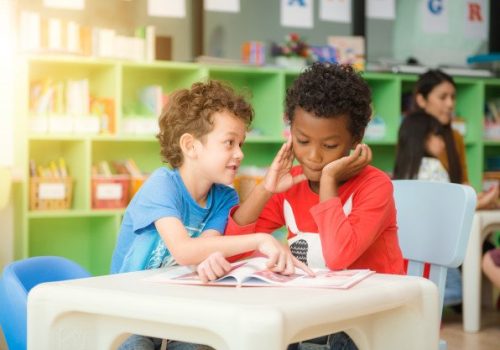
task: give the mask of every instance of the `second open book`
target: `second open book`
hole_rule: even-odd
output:
[[[331,288],[342,289],[349,288],[375,272],[369,270],[345,270],[333,271],[326,269],[312,269],[316,272],[316,277],[310,277],[300,269],[296,269],[296,273],[290,276],[281,275],[268,270],[266,266],[267,258],[259,257],[237,262],[232,264],[232,269],[229,273],[213,282],[208,283],[204,285],[253,286],[278,286],[301,287]],[[177,266],[159,270],[160,272],[145,279],[148,281],[156,282],[203,285],[204,283],[198,278],[197,273],[192,271],[189,267],[183,266]]]

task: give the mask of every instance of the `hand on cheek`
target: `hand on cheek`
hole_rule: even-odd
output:
[[[365,144],[358,144],[350,154],[334,161],[328,164],[323,168],[322,173],[321,181],[335,181],[337,185],[346,181],[357,174],[372,161],[372,150]]]

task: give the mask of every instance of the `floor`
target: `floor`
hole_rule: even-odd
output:
[[[492,310],[483,310],[482,317],[482,328],[480,332],[476,333],[464,333],[462,326],[462,320],[461,315],[451,312],[444,313],[443,324],[441,331],[441,335],[442,339],[446,340],[448,344],[448,350],[500,350],[500,311]],[[7,348],[2,334],[0,331],[0,350],[7,350]]]
[[[448,350],[500,350],[500,311],[489,309],[483,309],[481,317],[482,317],[481,330],[477,333],[465,333],[463,330],[461,315],[453,312],[446,312],[443,317],[443,322],[441,332],[441,338],[447,341],[448,345]]]

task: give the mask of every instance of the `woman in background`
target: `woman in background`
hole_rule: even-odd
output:
[[[414,92],[414,107],[416,110],[425,111],[439,121],[443,128],[443,137],[445,145],[445,149],[438,157],[448,173],[450,182],[454,183],[465,184],[469,182],[466,163],[465,152],[465,145],[462,135],[455,130],[453,130],[451,125],[456,103],[456,87],[453,78],[447,74],[439,70],[430,70],[420,76],[416,84]],[[492,186],[488,191],[478,193],[477,209],[489,209],[496,208],[499,191],[498,186]]]
[[[398,141],[394,174],[394,179],[414,179],[445,182],[450,182],[448,173],[438,158],[445,150],[445,144],[443,136],[443,127],[435,118],[423,111],[418,111],[410,114],[404,118],[399,130]]]
[[[422,110],[418,110],[405,117],[399,129],[395,168],[394,169],[394,179],[411,179],[444,182],[450,182],[450,178],[448,173],[438,158],[445,150],[444,128],[438,120],[429,114]],[[449,268],[447,272],[443,305],[448,306],[459,305],[462,301],[462,280],[459,268]]]

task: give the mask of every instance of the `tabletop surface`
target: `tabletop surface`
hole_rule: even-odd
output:
[[[374,312],[404,304],[411,298],[419,297],[424,289],[435,288],[433,283],[425,279],[417,277],[379,274],[372,275],[351,288],[343,290],[337,289],[282,287],[231,287],[183,285],[144,281],[146,277],[159,273],[157,270],[144,271],[67,281],[46,283],[35,287],[37,298],[47,298],[67,303],[74,303],[75,309],[91,308],[100,313],[117,302],[126,306],[122,310],[130,309],[158,308],[185,305],[199,309],[216,309],[221,310],[228,307],[233,309],[253,307],[276,308],[286,313],[299,314],[329,310],[333,307],[339,311],[348,307],[352,312],[353,306],[365,310],[362,312]]]

